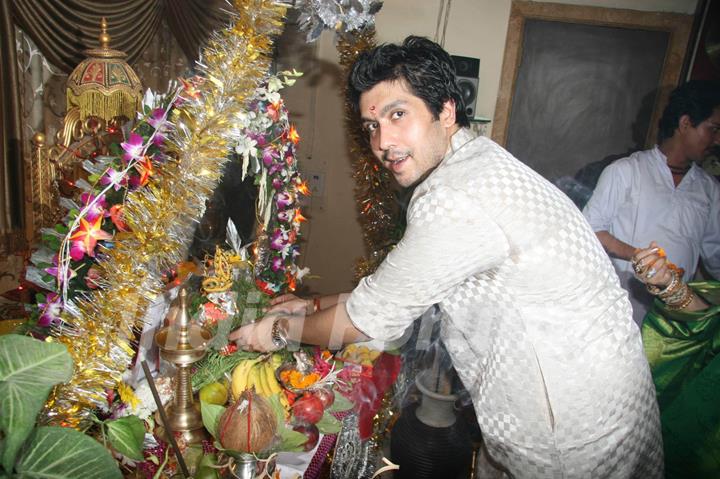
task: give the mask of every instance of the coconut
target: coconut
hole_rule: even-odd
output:
[[[218,439],[223,448],[235,451],[250,453],[260,453],[269,448],[275,440],[277,429],[277,416],[268,401],[254,392],[254,388],[244,391],[233,405],[227,408],[220,418],[218,425]]]

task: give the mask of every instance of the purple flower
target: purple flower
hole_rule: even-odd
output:
[[[166,139],[166,138],[163,132],[158,130],[155,134],[152,140],[152,143],[156,146],[161,147],[164,143]]]
[[[285,271],[283,270],[285,269],[282,258],[278,257],[274,257],[271,264],[271,268],[273,272]]]
[[[274,178],[272,181],[272,187],[277,190],[281,189],[283,185],[283,184],[282,180],[278,178]]]
[[[276,229],[271,238],[270,248],[277,251],[282,251],[287,244],[287,237],[280,228]]]
[[[122,157],[125,162],[129,162],[135,159],[139,159],[143,156],[144,140],[142,136],[135,133],[131,133],[129,138],[127,142],[121,143],[121,146],[125,152]]]
[[[100,178],[100,184],[104,186],[111,185],[115,191],[119,191],[121,187],[127,186],[127,177],[122,171],[118,171],[112,168],[108,168],[104,175]]]
[[[46,303],[39,303],[38,306],[42,311],[37,324],[42,327],[46,327],[51,324],[59,322],[60,318],[60,314],[62,311],[62,306],[59,295],[53,293],[49,293],[46,300]]]
[[[282,222],[288,223],[292,220],[294,212],[294,210],[283,210],[285,211],[280,211],[277,215],[278,219]]]
[[[286,208],[293,203],[292,197],[286,192],[281,192],[276,195],[276,203],[278,208],[280,209],[284,209]]]
[[[84,216],[88,221],[93,222],[100,216],[105,216],[107,204],[104,194],[97,198],[90,193],[86,192],[81,195],[81,201],[84,207],[90,205],[90,207]]]
[[[284,167],[282,163],[273,163],[270,167],[268,171],[268,175],[273,175],[278,172],[282,170]]]
[[[62,284],[65,280],[69,281],[77,275],[75,271],[68,266],[67,267],[67,278],[62,277],[66,275],[64,275],[62,270],[58,266],[58,255],[56,254],[53,258],[53,266],[45,269],[44,271],[57,279],[59,284]]]
[[[161,128],[166,122],[166,111],[161,108],[157,108],[152,111],[150,116],[147,121],[151,126],[157,130]]]
[[[272,145],[271,145],[263,149],[262,155],[263,161],[266,167],[268,167],[273,164],[275,159],[279,158],[279,154],[276,148]]]
[[[79,261],[83,259],[86,253],[86,249],[84,243],[81,241],[73,241],[70,250],[70,254],[71,258],[75,261]]]

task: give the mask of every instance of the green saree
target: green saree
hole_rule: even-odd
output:
[[[690,287],[712,306],[701,312],[681,312],[667,310],[661,301],[656,300],[650,312],[646,315],[642,328],[643,341],[655,384],[661,416],[667,478],[711,478],[716,479],[720,477],[720,353],[720,282],[705,281],[688,283]]]

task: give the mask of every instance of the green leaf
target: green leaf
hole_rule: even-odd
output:
[[[335,398],[333,404],[328,408],[328,412],[334,413],[335,412],[340,412],[349,410],[353,408],[354,404],[344,396],[340,393],[336,391],[335,394]]]
[[[33,478],[76,479],[81,477],[85,479],[122,479],[122,475],[116,462],[105,448],[93,438],[73,429],[57,427],[42,427],[36,429],[30,437],[28,443],[21,452],[16,468],[17,476],[21,478]]]
[[[211,404],[201,401],[201,412],[203,423],[206,429],[212,436],[212,437],[217,439],[217,428],[219,419],[225,411],[225,407],[219,405]]]
[[[6,471],[12,471],[14,461],[19,449],[34,427],[36,418],[54,384],[70,381],[72,374],[72,360],[64,345],[57,343],[48,343],[25,336],[11,334],[0,337],[0,432],[5,436],[2,458],[2,465]]]
[[[129,458],[139,461],[143,460],[143,445],[145,433],[144,423],[137,416],[129,416],[107,421],[103,424],[107,429],[107,436],[113,448],[120,453]]]
[[[341,429],[341,423],[333,416],[326,411],[325,410],[323,416],[317,424],[318,430],[324,434],[334,434],[338,433]]]
[[[308,438],[303,434],[283,426],[278,429],[280,437],[280,444],[275,448],[279,451],[293,452],[302,451],[305,443],[307,442]]]
[[[276,420],[278,427],[282,427],[285,423],[285,409],[281,403],[279,393],[277,393],[272,395],[267,398],[276,416]]]

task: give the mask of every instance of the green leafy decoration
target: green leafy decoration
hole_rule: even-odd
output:
[[[328,412],[333,413],[346,411],[351,409],[354,407],[353,403],[341,394],[336,392],[335,394],[335,398],[332,405],[328,408]]]
[[[280,442],[276,448],[277,451],[294,452],[302,451],[304,446],[308,439],[305,435],[301,433],[284,426],[282,426],[277,430],[280,437]]]
[[[201,413],[204,426],[214,439],[218,439],[217,433],[217,429],[220,418],[227,408],[222,406],[208,403],[201,401]]]
[[[137,416],[127,416],[115,420],[105,421],[104,426],[107,430],[107,436],[112,446],[116,451],[133,460],[141,461],[144,459],[143,452],[143,445],[145,433],[144,423]]]
[[[17,478],[37,478],[74,479],[82,477],[84,479],[121,479],[122,475],[117,464],[108,451],[99,443],[91,437],[73,429],[57,427],[41,427],[36,429],[30,437],[28,442],[21,452],[16,466]]]
[[[26,336],[11,334],[0,337],[0,431],[4,437],[2,456],[2,465],[6,471],[12,471],[17,453],[35,425],[36,418],[53,386],[70,380],[73,370],[71,357],[63,344],[43,342]]]
[[[333,416],[326,411],[325,411],[321,419],[316,425],[318,428],[318,430],[324,434],[334,434],[338,433],[341,429],[341,423]]]
[[[280,438],[279,442],[273,450],[289,452],[302,451],[307,438],[304,434],[297,432],[286,426],[285,421],[285,410],[281,403],[279,394],[274,394],[267,398],[276,416],[278,427],[278,434]]]

